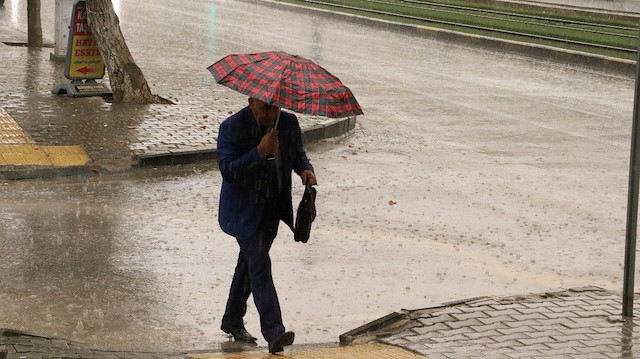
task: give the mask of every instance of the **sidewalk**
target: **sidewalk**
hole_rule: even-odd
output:
[[[376,340],[383,343],[402,347],[432,359],[477,358],[631,358],[640,354],[639,340],[640,332],[634,328],[639,322],[635,314],[633,323],[622,319],[622,295],[595,287],[584,287],[565,290],[561,289],[532,295],[497,298],[485,297],[446,304],[442,306],[415,310],[405,310],[387,316],[341,336],[341,343],[355,343]],[[640,310],[637,295],[633,311]]]
[[[639,338],[640,332],[634,328],[639,323],[637,319],[632,323],[623,320],[621,316],[621,294],[594,287],[561,289],[544,293],[510,297],[484,297],[446,304],[441,306],[393,313],[340,336],[342,347],[314,346],[292,346],[279,356],[286,358],[387,358],[408,359],[426,357],[430,359],[503,358],[631,358],[640,354]],[[0,337],[0,350],[4,349],[8,359],[75,358],[117,359],[131,358],[167,359],[171,358],[216,359],[269,358],[266,348],[247,347],[243,352],[241,346],[226,350],[224,344],[217,350],[180,353],[151,353],[111,351],[90,348],[83,344],[58,338],[49,338],[5,329]],[[640,303],[635,302],[635,311],[640,310]]]

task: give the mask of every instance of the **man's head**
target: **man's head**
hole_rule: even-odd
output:
[[[278,107],[270,105],[262,101],[255,98],[250,97],[248,100],[250,109],[251,109],[255,119],[262,126],[269,128],[273,127],[278,113]]]

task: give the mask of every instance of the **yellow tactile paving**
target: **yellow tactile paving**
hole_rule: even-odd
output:
[[[0,148],[0,155],[2,159],[0,162],[6,165],[27,165],[48,166],[52,166],[51,160],[39,146],[29,145],[2,145]]]
[[[72,166],[82,166],[89,162],[90,158],[80,146],[42,146],[41,148],[50,159],[53,166],[61,167]]]
[[[22,129],[1,106],[0,108],[0,165],[13,165],[18,166],[25,165],[67,167],[68,166],[82,166],[91,160],[86,152],[79,146],[37,146]]]
[[[11,117],[1,106],[0,109],[0,145],[9,144],[33,144],[33,141],[29,137],[15,121]]]
[[[332,348],[325,348],[301,350],[286,350],[277,356],[271,355],[266,352],[219,353],[201,353],[187,355],[194,359],[275,359],[273,358],[290,359],[418,359],[423,357],[398,347],[379,344],[366,344],[361,345]]]

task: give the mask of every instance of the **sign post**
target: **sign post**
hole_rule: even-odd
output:
[[[104,78],[105,72],[105,65],[104,60],[98,48],[97,43],[89,27],[87,20],[86,2],[82,0],[74,4],[69,32],[69,40],[67,48],[65,66],[65,77],[72,82],[64,84],[58,86],[52,90],[53,94],[77,97],[84,96],[97,96],[110,95],[111,91],[103,84],[95,80]]]
[[[55,32],[54,52],[50,54],[50,59],[57,61],[65,61],[66,57],[70,22],[71,22],[72,11],[75,0],[55,0]]]

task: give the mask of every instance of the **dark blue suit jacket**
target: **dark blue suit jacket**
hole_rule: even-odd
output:
[[[276,178],[268,171],[269,161],[260,157],[257,147],[262,137],[261,129],[248,106],[225,120],[220,126],[217,143],[218,164],[223,178],[219,208],[219,223],[223,232],[240,239],[248,238],[254,234],[260,221],[268,188]],[[296,116],[282,111],[280,117],[278,128],[279,147],[281,159],[279,170],[282,181],[281,191],[277,199],[281,218],[289,227],[293,228],[293,212],[291,194],[291,174],[294,170],[298,175],[305,170],[313,170],[302,145],[301,131]]]

